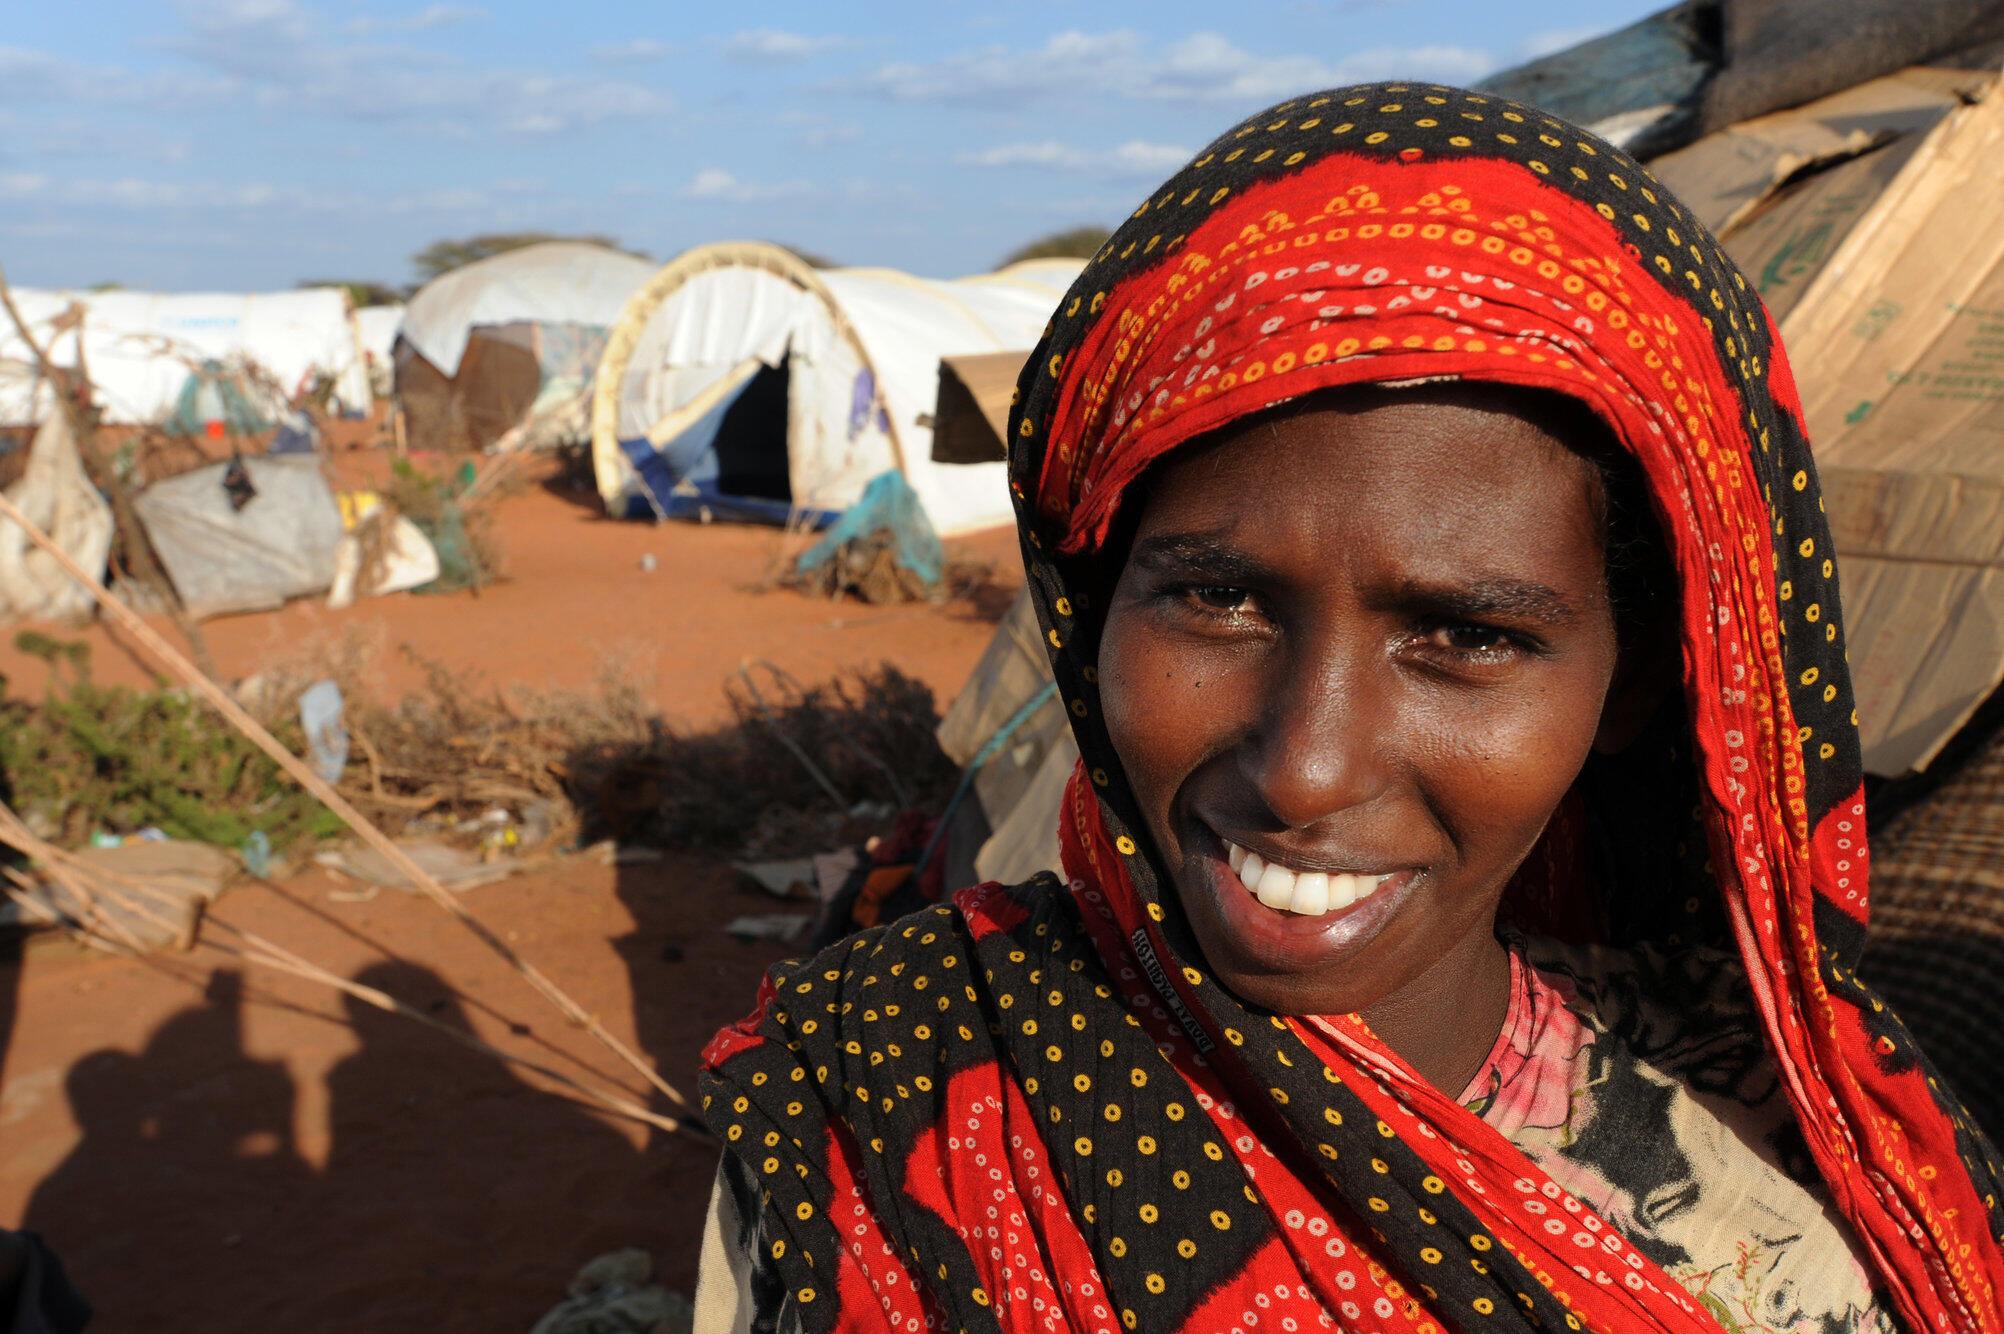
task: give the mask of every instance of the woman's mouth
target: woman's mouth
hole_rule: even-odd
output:
[[[1301,870],[1270,861],[1221,837],[1228,863],[1244,888],[1268,908],[1305,917],[1318,917],[1345,909],[1370,896],[1396,877],[1397,873],[1375,874]]]

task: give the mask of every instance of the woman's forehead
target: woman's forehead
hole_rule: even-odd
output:
[[[1372,385],[1328,391],[1226,426],[1162,459],[1136,497],[1148,511],[1151,499],[1172,497],[1179,512],[1210,507],[1241,508],[1249,503],[1281,505],[1339,494],[1344,502],[1379,514],[1410,509],[1413,522],[1423,527],[1481,517],[1484,507],[1533,505],[1542,514],[1599,513],[1600,473],[1581,453],[1584,409],[1554,395],[1477,382],[1444,382],[1385,390]]]

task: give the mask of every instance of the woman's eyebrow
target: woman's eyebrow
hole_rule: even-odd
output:
[[[1554,626],[1566,626],[1578,616],[1575,607],[1559,592],[1535,581],[1505,577],[1490,577],[1462,583],[1440,584],[1409,581],[1399,589],[1398,601],[1404,605],[1420,607],[1436,615],[1473,619],[1499,617]]]
[[[1157,534],[1137,541],[1130,555],[1130,561],[1153,573],[1192,576],[1215,580],[1224,584],[1255,583],[1270,578],[1271,570],[1216,534]]]

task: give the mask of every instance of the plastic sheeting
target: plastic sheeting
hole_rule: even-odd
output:
[[[115,531],[110,507],[89,480],[77,450],[67,415],[53,412],[36,433],[24,475],[8,490],[8,497],[37,526],[84,569],[102,578]],[[26,619],[64,619],[89,612],[93,596],[58,564],[54,557],[31,544],[25,531],[11,521],[0,520],[0,615]]]
[[[365,411],[370,401],[367,373],[345,292],[335,289],[243,294],[167,294],[16,289],[14,298],[36,339],[60,367],[75,368],[78,355],[78,330],[61,324],[72,305],[81,308],[82,352],[107,423],[155,424],[172,412],[192,369],[208,360],[228,364],[254,363],[288,396],[296,395],[321,374],[333,377],[337,409]],[[0,325],[0,424],[26,424],[48,416],[54,401],[48,385],[39,383],[31,355],[10,321]]]
[[[242,459],[256,493],[241,509],[234,509],[222,482],[228,464],[218,463],[154,484],[134,500],[149,539],[183,603],[198,617],[281,606],[288,598],[328,590],[335,575],[337,550],[344,532],[339,507],[315,456]]]
[[[600,246],[581,242],[546,242],[495,255],[447,273],[424,286],[404,308],[401,337],[446,377],[456,376],[470,331],[477,326],[517,323],[610,326],[618,317],[628,297],[652,275],[656,266],[648,261]]]
[[[700,271],[659,298],[651,312],[630,308],[625,318],[646,320],[622,366],[609,359],[601,375],[617,375],[617,447],[594,450],[602,494],[613,513],[633,512],[643,484],[633,460],[639,446],[665,447],[688,425],[682,410],[727,376],[742,375],[748,360],[788,371],[787,456],[791,503],[802,510],[844,510],[857,501],[870,477],[901,467],[939,533],[950,535],[1011,520],[1004,464],[935,464],[930,427],[941,357],[1033,346],[1081,265],[1078,261],[1036,261],[993,274],[950,281],[928,280],[885,269],[834,270],[788,277],[798,266],[759,257],[765,247],[739,246],[748,261]]]
[[[897,563],[930,589],[940,585],[944,564],[944,552],[915,491],[898,472],[885,472],[870,481],[857,503],[814,545],[800,555],[795,568],[802,572],[817,570],[839,558],[845,546],[883,533]]]

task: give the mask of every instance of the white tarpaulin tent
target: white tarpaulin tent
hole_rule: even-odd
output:
[[[405,307],[395,362],[395,391],[413,447],[446,450],[510,448],[582,437],[591,383],[608,327],[618,319],[627,300],[655,271],[651,261],[587,242],[544,242],[497,254],[445,274],[423,287]]]
[[[209,360],[229,366],[254,365],[287,397],[296,395],[323,374],[334,380],[333,406],[344,410],[365,411],[370,401],[367,376],[346,293],[337,289],[323,288],[274,293],[199,293],[173,294],[16,289],[14,299],[35,338],[61,367],[76,366],[79,330],[88,373],[108,423],[157,424],[173,413],[191,372]],[[54,400],[10,320],[0,326],[0,424],[21,425],[46,417]],[[82,318],[72,325],[67,317],[74,307]]]
[[[497,254],[446,273],[421,288],[404,308],[401,337],[448,379],[457,374],[473,328],[514,324],[576,324],[603,328],[615,322],[629,296],[655,272],[653,263],[628,254],[586,242],[544,242]]]
[[[697,497],[708,507],[839,512],[854,502],[871,476],[895,468],[905,473],[939,532],[949,534],[1009,521],[1004,464],[936,464],[931,455],[931,418],[941,357],[1033,346],[1082,264],[1075,260],[1033,261],[992,274],[949,281],[929,280],[885,269],[814,270],[780,247],[761,243],[729,243],[693,249],[670,263],[634,294],[608,341],[595,383],[592,424],[594,462],[602,497],[612,514],[668,513],[676,500]]]

